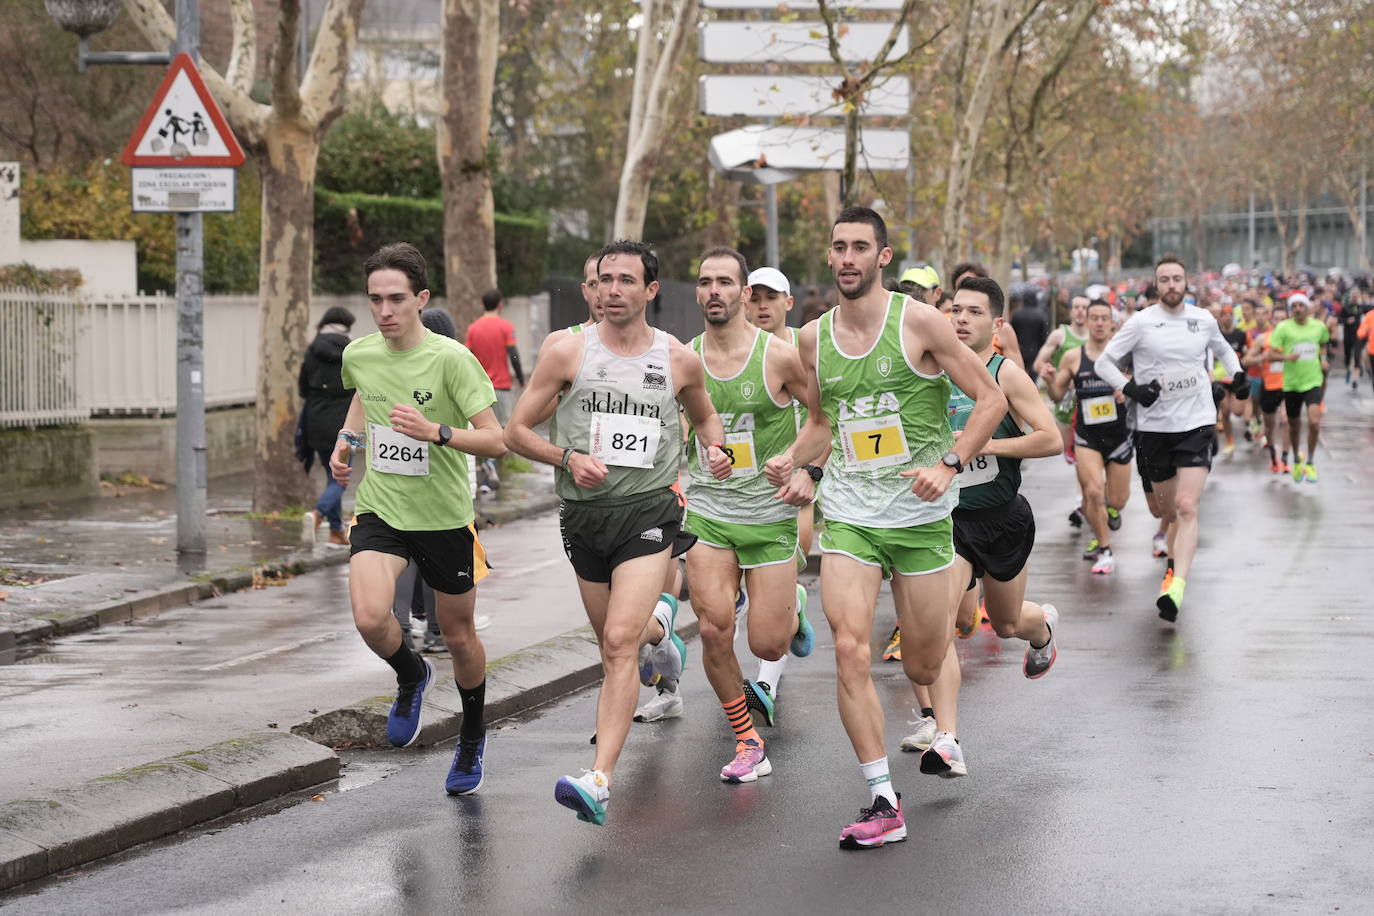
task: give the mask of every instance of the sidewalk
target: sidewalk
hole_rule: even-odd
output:
[[[211,480],[207,502],[207,553],[201,566],[179,564],[176,552],[175,489],[102,485],[103,497],[15,510],[0,534],[0,663],[14,646],[137,618],[252,585],[255,572],[270,578],[348,562],[345,547],[301,548],[299,521],[251,518],[253,475],[241,474]],[[501,523],[556,507],[551,469],[540,466],[534,473],[515,475],[493,498],[479,501],[479,526]],[[345,495],[345,510],[351,511],[354,487]]]

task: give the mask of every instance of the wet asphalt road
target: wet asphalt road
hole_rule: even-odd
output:
[[[875,662],[896,786],[904,795],[910,839],[864,853],[838,851],[835,834],[868,799],[834,708],[832,647],[823,623],[813,658],[793,661],[783,682],[780,726],[766,732],[775,773],[750,786],[724,786],[716,775],[732,748],[692,647],[684,719],[634,727],[616,779],[606,828],[586,826],[552,801],[553,781],[588,764],[596,692],[587,690],[493,731],[488,751],[489,783],[476,798],[448,799],[441,788],[452,747],[353,755],[340,792],[133,851],[1,900],[7,912],[189,912],[510,913],[527,911],[716,913],[725,911],[830,913],[845,910],[975,913],[1357,913],[1374,911],[1374,625],[1369,602],[1374,489],[1366,482],[1374,445],[1366,413],[1334,403],[1319,486],[1271,478],[1254,452],[1218,464],[1204,501],[1204,541],[1177,629],[1159,622],[1152,605],[1162,564],[1148,556],[1152,525],[1137,490],[1118,540],[1118,574],[1093,578],[1063,520],[1075,501],[1071,471],[1056,459],[1027,470],[1026,491],[1037,511],[1040,542],[1033,560],[1031,596],[1061,607],[1060,662],[1045,679],[1029,683],[1020,674],[1021,648],[982,631],[959,645],[965,677],[960,729],[971,776],[949,781],[920,775],[914,756],[897,752],[912,696],[897,666]],[[890,625],[891,606],[885,591],[873,639],[877,648]]]

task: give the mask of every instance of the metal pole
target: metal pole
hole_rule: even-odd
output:
[[[777,268],[780,266],[778,214],[777,186],[773,184],[768,184],[765,189],[766,233],[766,266]]]
[[[906,209],[907,237],[907,256],[903,263],[904,268],[916,266],[917,258],[916,215],[916,194],[915,187],[916,179],[914,159],[908,151],[908,165],[906,171],[907,194]],[[942,270],[948,269],[949,265],[939,265]]]
[[[1249,196],[1248,225],[1248,255],[1247,272],[1255,267],[1257,262],[1256,251],[1256,225],[1255,196],[1252,191]]]
[[[207,494],[204,394],[203,321],[203,219],[201,213],[176,213],[177,329],[177,551],[182,554],[204,554],[206,550],[205,526]],[[199,10],[197,0],[176,0],[177,36],[174,51],[187,53],[199,63]]]

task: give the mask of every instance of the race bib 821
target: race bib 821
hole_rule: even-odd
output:
[[[652,468],[662,431],[660,421],[654,418],[625,414],[598,413],[592,413],[590,432],[589,453],[610,466],[638,468]]]

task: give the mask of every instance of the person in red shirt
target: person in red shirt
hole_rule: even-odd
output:
[[[500,291],[492,288],[482,295],[485,313],[467,328],[465,345],[477,357],[490,379],[496,392],[495,412],[498,420],[504,427],[513,405],[511,369],[522,388],[525,380],[516,343],[515,329],[511,323],[499,315],[505,302]]]

